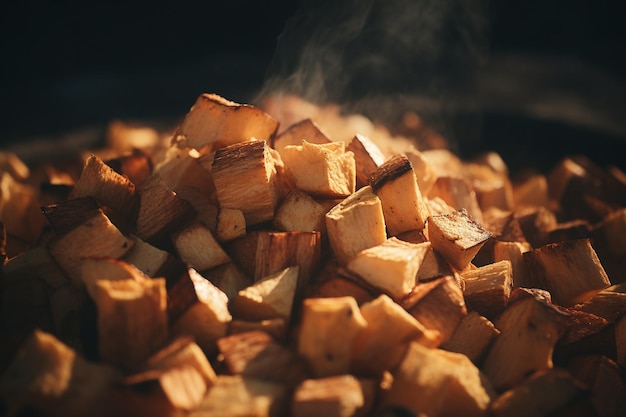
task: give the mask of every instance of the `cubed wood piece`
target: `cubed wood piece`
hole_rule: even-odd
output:
[[[348,143],[346,150],[353,152],[356,164],[356,187],[358,189],[369,184],[370,177],[385,161],[385,157],[380,149],[372,140],[365,136],[358,134],[356,134]]]
[[[557,225],[557,219],[555,213],[551,210],[542,206],[518,208],[515,212],[515,216],[526,239],[530,243],[533,248],[537,248],[547,243],[549,238],[549,234]]]
[[[29,244],[34,244],[42,233],[45,225],[45,219],[40,210],[41,205],[39,199],[40,193],[38,189],[29,184],[18,181],[8,172],[4,172],[0,174],[0,208],[0,218],[4,224],[8,234],[24,241]]]
[[[356,165],[353,152],[345,150],[345,142],[334,142],[326,144],[313,144],[303,140],[301,145],[293,145],[285,147],[281,152],[281,156],[285,164],[286,169],[293,181],[296,188],[317,197],[332,198],[344,198],[355,192],[356,186]]]
[[[484,361],[481,369],[490,379],[495,388],[500,392],[510,389],[526,378],[528,374],[540,370],[549,369],[553,367],[552,357],[555,345],[565,330],[565,315],[549,303],[537,297],[525,296],[512,301],[495,323],[496,326],[501,332],[496,338]]]
[[[355,339],[352,363],[352,369],[355,374],[379,377],[385,371],[394,371],[404,356],[410,342],[416,342],[428,347],[437,347],[440,343],[438,332],[426,329],[421,323],[390,298],[383,294],[373,300],[362,305],[360,311],[368,326],[360,332]]]
[[[318,231],[325,234],[326,229],[325,220],[325,216],[328,211],[327,207],[314,199],[308,194],[298,190],[294,190],[288,194],[280,204],[277,210],[272,224],[280,231],[298,231],[309,232]]]
[[[93,154],[87,159],[80,177],[75,184],[69,198],[72,199],[84,197],[92,197],[113,210],[124,218],[130,223],[134,223],[137,215],[138,205],[139,202],[135,184],[128,178],[116,172],[102,160]]]
[[[22,253],[7,260],[0,268],[2,272],[4,286],[22,282],[32,279],[40,279],[52,288],[57,288],[65,285],[70,281],[58,264],[51,255],[46,246],[36,246]]]
[[[381,244],[370,248],[365,249],[355,255],[346,266],[348,270],[358,275],[371,285],[385,292],[398,301],[411,292],[416,283],[418,272],[431,246],[430,242],[415,244],[402,241],[393,236]]]
[[[612,323],[625,313],[626,313],[626,283],[621,283],[623,284],[614,285],[598,292],[584,303],[577,304],[573,308],[601,317]]]
[[[551,293],[555,303],[564,306],[569,306],[586,301],[600,290],[610,286],[610,281],[596,253],[588,239],[583,239],[549,244],[525,253],[524,258],[526,266],[526,270],[530,276],[534,287],[546,289]]]
[[[441,344],[448,341],[454,333],[461,320],[467,315],[467,310],[461,289],[453,277],[447,276],[428,282],[418,284],[409,295],[401,301],[401,305],[414,317],[428,329],[440,332]]]
[[[320,232],[263,232],[259,234],[256,250],[254,279],[258,280],[281,271],[288,267],[298,265],[298,280],[296,290],[296,299],[298,299],[319,266],[321,255],[321,243]]]
[[[479,366],[484,356],[494,339],[500,332],[490,320],[475,311],[471,311],[462,319],[453,335],[441,348],[453,352],[464,354],[475,364]]]
[[[291,407],[291,417],[314,417],[318,416],[333,417],[353,417],[370,415],[372,403],[369,397],[373,395],[374,387],[373,380],[360,380],[351,375],[339,375],[325,378],[306,380],[296,387]]]
[[[186,201],[182,199],[157,175],[153,174],[146,182],[140,192],[140,203],[135,234],[141,239],[157,246],[163,245],[163,241],[169,242],[169,236],[175,231],[189,222],[194,218],[196,213],[194,208]]]
[[[602,416],[621,416],[626,408],[626,382],[624,379],[624,369],[607,357],[598,355],[584,355],[576,358],[568,364],[568,368],[574,377],[583,382],[591,391],[590,400],[597,415]]]
[[[540,173],[533,173],[522,178],[516,179],[513,182],[513,197],[514,207],[535,206],[547,207],[549,203],[548,182],[546,176]]]
[[[216,151],[212,164],[211,172],[215,185],[220,208],[238,209],[242,211],[246,221],[246,225],[250,226],[272,220],[279,196],[276,184],[276,170],[270,150],[265,141],[250,141],[231,145]]]
[[[421,192],[411,163],[405,155],[400,154],[394,156],[381,165],[372,175],[370,179],[370,184],[376,195],[380,198],[388,234],[392,236],[411,230],[419,230],[424,229],[426,220],[430,214]]]
[[[104,160],[104,162],[116,172],[126,177],[134,184],[136,188],[141,188],[144,183],[153,171],[153,163],[150,155],[146,152],[138,148],[134,148],[128,152],[116,157]]]
[[[133,265],[123,260],[105,257],[86,257],[81,259],[81,278],[90,296],[95,299],[96,284],[98,280],[109,280],[113,281],[128,280],[132,280],[140,282],[149,279],[145,274]]]
[[[211,364],[204,353],[191,337],[180,337],[173,340],[165,346],[153,354],[145,361],[141,367],[142,371],[159,370],[166,370],[188,366],[193,368],[200,374],[208,389],[215,381],[217,376]]]
[[[245,236],[246,232],[246,224],[245,217],[242,210],[237,209],[221,208],[217,215],[217,221],[215,235],[216,239],[220,242],[227,242]]]
[[[508,260],[511,264],[512,284],[512,288],[525,287],[531,286],[527,280],[526,276],[525,265],[523,254],[531,250],[530,244],[527,242],[509,242],[497,241],[494,243],[493,252],[494,262]]]
[[[626,282],[626,274],[623,273],[626,269],[626,208],[615,211],[608,215],[599,223],[595,225],[592,231],[592,238],[594,247],[609,277],[613,283]]]
[[[175,147],[170,147],[163,159],[154,169],[154,175],[158,175],[164,182],[176,195],[190,204],[196,212],[195,220],[204,222],[213,231],[215,230],[218,211],[218,204],[216,194],[215,185],[209,169],[203,164],[204,158],[213,155],[206,155],[198,156],[196,151],[182,150]],[[210,160],[208,164],[210,169]]]
[[[349,372],[352,359],[352,352],[357,336],[367,325],[354,298],[350,297],[338,297],[336,298],[308,298],[303,301],[302,316],[298,337],[298,353],[304,357],[314,376],[323,377],[344,374]]]
[[[330,143],[331,141],[327,135],[322,130],[317,123],[309,118],[306,118],[290,126],[285,130],[277,135],[272,142],[272,147],[280,153],[286,146],[295,145],[301,145],[303,139],[310,143],[317,144],[321,144]]]
[[[130,375],[124,379],[124,387],[135,395],[135,402],[128,400],[124,401],[120,408],[125,408],[126,413],[130,415],[173,416],[182,414],[198,407],[207,392],[209,387],[197,369],[189,365],[183,365],[175,367],[146,371]],[[142,399],[137,401],[137,396]]]
[[[126,237],[116,228],[102,211],[98,210],[96,214],[67,233],[52,240],[48,245],[48,249],[53,257],[67,274],[73,284],[78,288],[84,288],[84,284],[81,278],[81,270],[82,258],[93,256],[114,258],[115,259],[123,257],[133,245],[133,240]]]
[[[374,299],[377,292],[367,287],[352,279],[338,275],[324,280],[324,281],[316,284],[307,294],[309,296],[313,298],[325,298],[351,296],[356,300],[359,306]]]
[[[487,165],[475,163],[466,163],[464,166],[464,173],[466,178],[468,178],[476,194],[476,199],[481,210],[484,211],[494,207],[503,210],[511,210],[513,207],[513,194],[512,185],[508,175],[496,171],[491,167]]]
[[[36,329],[23,343],[0,379],[0,396],[3,400],[7,411],[18,413],[27,410],[35,410],[43,415],[76,417],[89,415],[106,417],[106,403],[109,393],[115,384],[119,383],[121,376],[118,371],[111,367],[86,361],[73,350],[61,342],[53,335]]]
[[[494,400],[490,407],[492,415],[499,417],[548,416],[560,409],[585,392],[583,385],[577,381],[566,370],[553,368],[546,370],[538,371],[518,385],[502,394]]]
[[[180,297],[185,297],[190,294],[186,288],[190,283],[192,287],[191,299],[176,301],[177,293],[169,291],[169,298],[173,303],[180,302],[187,306],[180,316],[173,322],[170,330],[173,337],[180,336],[192,336],[205,353],[210,357],[217,352],[216,341],[221,337],[225,336],[229,322],[233,319],[228,309],[228,299],[225,293],[193,269],[191,267],[188,271],[188,280],[181,281]],[[182,287],[183,282],[187,285]]]
[[[181,260],[185,263],[197,270],[201,271],[208,270],[227,263],[231,262],[230,258],[218,242],[209,228],[202,223],[195,222],[174,233],[172,237],[172,241]]]
[[[428,196],[430,191],[437,179],[437,175],[435,170],[422,152],[414,148],[412,148],[405,151],[406,156],[412,164],[420,190],[423,196]]]
[[[447,215],[431,216],[428,221],[428,236],[434,250],[442,255],[447,262],[458,270],[462,270],[467,267],[480,249],[492,235],[473,219],[463,210]]]
[[[171,261],[172,255],[167,252],[152,245],[142,240],[136,236],[132,235],[128,237],[133,240],[133,245],[130,250],[126,253],[122,259],[128,263],[133,265],[149,277],[157,277],[157,275],[167,263]]]
[[[249,331],[220,338],[217,343],[220,352],[230,374],[281,383],[290,386],[296,385],[307,376],[303,363],[295,352],[277,342],[268,333],[261,331]]]
[[[267,276],[257,281],[253,284],[239,291],[237,295],[232,301],[230,309],[235,318],[251,321],[259,321],[267,319],[281,318],[287,322],[291,319],[292,306],[294,299],[298,281],[299,267],[296,265]]]
[[[493,319],[499,315],[504,309],[508,303],[509,298],[512,286],[512,270],[511,261],[504,260],[461,273],[465,287],[463,293],[468,309],[473,310],[488,318]]]
[[[437,197],[441,198],[447,204],[457,210],[464,210],[478,222],[483,223],[482,212],[477,199],[476,193],[468,179],[458,176],[439,176],[431,189],[427,197],[431,199]]]
[[[439,349],[433,349],[427,348],[417,343],[412,343],[394,376],[392,384],[388,391],[383,394],[382,403],[383,407],[398,407],[408,410],[415,415],[440,416],[487,416],[489,405],[496,395],[490,383],[473,363],[464,355]]]
[[[365,186],[331,209],[326,215],[326,225],[330,247],[333,255],[339,264],[344,265],[354,256],[362,250],[381,244],[387,239],[385,224],[381,201],[370,186]]]
[[[134,122],[128,122],[116,119],[108,123],[105,138],[107,147],[112,149],[116,152],[120,154],[131,151],[152,148],[158,145],[160,138],[159,134],[156,129],[150,126]]]
[[[593,223],[600,221],[615,210],[626,207],[626,185],[609,173],[607,169],[598,166],[587,157],[579,155],[569,157],[576,164],[578,168],[582,168],[582,175],[572,175],[567,182],[559,201],[558,199],[561,218],[565,221],[577,219],[583,219]]]
[[[165,340],[168,334],[165,280],[161,279],[148,279],[140,281],[130,280],[111,281],[107,280],[97,280],[95,286],[95,295],[94,300],[98,310],[98,333],[99,353],[103,361],[120,367],[126,370],[134,369],[161,345]]]
[[[283,319],[279,318],[277,319],[268,319],[254,322],[234,319],[229,323],[228,335],[233,335],[246,332],[257,331],[265,332],[278,341],[285,341],[287,336],[287,322]]]
[[[241,290],[252,285],[254,281],[252,277],[243,272],[241,268],[236,263],[231,262],[219,266],[207,271],[203,271],[203,276],[210,281],[227,295],[229,302],[233,300]]]
[[[269,140],[275,135],[279,124],[274,118],[260,109],[250,105],[232,102],[216,94],[204,94],[199,96],[176,131],[171,142],[180,148],[190,147],[198,149],[208,146],[215,148],[249,140],[253,138],[260,140]]]
[[[189,413],[187,417],[213,417],[236,416],[275,417],[284,416],[287,410],[288,388],[283,384],[240,376],[220,375],[215,384],[209,391],[197,409]]]

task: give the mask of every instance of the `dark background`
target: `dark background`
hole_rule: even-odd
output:
[[[444,0],[370,1],[374,10],[360,36],[339,48],[342,70],[325,84],[327,94],[311,98],[348,104],[367,98],[406,93],[432,95],[457,105],[436,107],[439,114],[431,114],[433,125],[454,142],[455,148],[467,156],[484,149],[497,149],[517,167],[529,162],[545,169],[563,154],[583,152],[602,164],[616,164],[623,168],[626,137],[625,104],[626,36],[624,2],[568,0],[538,1],[448,1]],[[0,141],[4,147],[23,154],[31,141],[54,140],[81,129],[94,127],[97,133],[113,118],[147,120],[177,123],[201,92],[214,92],[239,102],[252,102],[268,77],[293,73],[298,65],[297,58],[311,37],[322,39],[317,23],[332,25],[356,13],[357,1],[303,0],[192,2],[107,1],[97,2],[27,0],[3,5],[0,20],[3,71],[0,93]],[[394,42],[392,49],[377,32],[398,23],[396,37],[430,31],[431,40],[418,45]],[[372,49],[396,54],[379,67],[359,60],[362,52]],[[424,20],[413,24],[405,18],[411,10],[419,10],[421,18],[431,12],[441,23],[435,28]],[[397,17],[386,16],[387,3],[407,12]],[[427,48],[437,43],[437,52]]]

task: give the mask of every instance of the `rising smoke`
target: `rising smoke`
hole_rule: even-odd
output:
[[[471,90],[475,75],[486,59],[488,51],[487,0],[302,0],[298,11],[287,23],[283,32],[277,40],[277,49],[268,70],[265,84],[259,95],[258,101],[265,95],[280,92],[294,94],[317,104],[335,103],[350,112],[357,112],[392,126],[406,110],[415,111],[450,137],[454,132],[445,132],[453,115],[458,92]]]

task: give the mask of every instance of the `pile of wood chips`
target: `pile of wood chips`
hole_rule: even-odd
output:
[[[626,411],[626,175],[615,167],[601,168],[582,156],[567,156],[549,172],[510,178],[505,162],[493,152],[465,162],[446,149],[419,150],[404,140],[389,145],[365,134],[334,141],[310,117],[287,125],[259,107],[234,103],[212,94],[201,95],[173,134],[160,134],[148,127],[112,122],[106,149],[90,150],[77,165],[46,164],[30,168],[9,152],[0,154],[0,218],[3,228],[1,380],[2,411],[9,415],[86,416],[512,416],[623,416]]]

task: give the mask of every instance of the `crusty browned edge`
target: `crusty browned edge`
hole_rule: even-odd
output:
[[[237,163],[242,159],[262,159],[264,158],[263,154],[266,146],[266,141],[262,140],[263,141],[251,141],[238,143],[221,148],[216,151],[212,164],[213,170],[216,171],[223,169]]]
[[[90,197],[82,197],[42,207],[41,210],[53,230],[57,236],[61,236],[69,232],[86,221],[98,215],[100,208],[96,200]]]
[[[388,160],[379,167],[371,176],[369,181],[372,188],[376,190],[383,186],[385,184],[405,174],[413,169],[412,163],[410,161],[404,154],[398,154]]]

